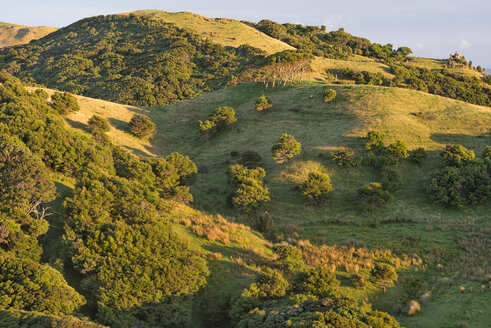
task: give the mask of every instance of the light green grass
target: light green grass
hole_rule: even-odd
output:
[[[232,19],[222,18],[209,18],[188,12],[169,12],[157,10],[140,10],[132,13],[134,14],[147,16],[174,24],[181,28],[188,28],[197,32],[206,38],[216,43],[226,46],[237,47],[244,44],[248,44],[255,47],[263,50],[268,54],[295,48],[279,40],[273,38],[241,22]]]

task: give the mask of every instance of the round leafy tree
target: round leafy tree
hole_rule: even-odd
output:
[[[297,155],[301,153],[301,145],[292,135],[284,134],[279,140],[272,148],[272,155],[273,159],[281,162],[292,158]]]
[[[219,127],[222,126],[229,125],[237,122],[237,118],[236,118],[234,109],[233,108],[224,106],[225,107],[220,107],[216,109],[210,118],[210,120],[216,123]]]
[[[321,267],[317,268],[310,268],[303,272],[299,274],[298,288],[301,293],[314,295],[320,298],[323,298],[337,294],[340,283],[336,278],[335,274],[326,267]]]
[[[264,111],[272,107],[272,101],[264,95],[262,95],[262,96],[258,98],[256,102],[255,107],[257,111]]]
[[[204,136],[210,137],[214,135],[216,131],[217,128],[216,123],[210,120],[206,120],[204,121],[199,121],[199,127],[200,133]]]
[[[337,94],[335,90],[331,89],[328,89],[324,91],[324,100],[325,102],[329,102],[333,100],[336,96]]]
[[[147,139],[152,137],[155,133],[155,124],[146,116],[137,114],[132,117],[129,124],[130,130],[134,135],[142,139]]]
[[[365,138],[365,140],[366,148],[370,150],[370,149],[374,149],[377,150],[384,146],[383,145],[385,139],[385,135],[383,132],[371,130],[370,132],[369,130]]]
[[[385,288],[390,286],[393,285],[393,281],[397,279],[398,277],[396,272],[393,266],[389,264],[385,263],[376,263],[374,267],[371,271],[371,275],[373,278],[374,282],[383,287],[385,292]]]
[[[387,150],[390,154],[397,159],[401,160],[402,159],[406,159],[409,155],[408,153],[406,144],[402,141],[399,140],[389,146]]]
[[[441,154],[441,155],[446,166],[459,166],[464,164],[469,161],[474,159],[476,154],[471,150],[467,150],[464,146],[460,145],[447,145]]]
[[[378,207],[384,206],[386,204],[392,199],[390,192],[384,189],[381,184],[376,182],[372,182],[363,186],[359,189],[358,188],[358,193],[362,201],[364,208],[368,210],[372,210]]]
[[[88,124],[88,128],[90,132],[94,134],[98,133],[107,132],[111,129],[106,119],[97,115],[94,115],[89,119]]]
[[[52,95],[51,100],[51,107],[56,110],[59,114],[65,115],[69,113],[79,111],[80,109],[79,105],[75,97],[70,94],[65,92],[63,93],[56,92],[56,93]]]
[[[317,205],[319,205],[324,202],[327,201],[333,188],[331,184],[330,178],[327,174],[316,172],[311,172],[308,177],[306,181],[302,184],[303,196]]]
[[[340,151],[335,151],[331,152],[331,156],[334,162],[339,166],[343,168],[350,168],[359,166],[361,162],[361,160],[355,158],[355,155],[353,151],[346,150],[348,151],[338,150]]]

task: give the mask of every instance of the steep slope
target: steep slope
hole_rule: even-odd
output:
[[[234,79],[234,75],[246,66],[261,58],[257,49],[245,46],[237,48],[226,48],[205,40],[194,31],[180,28],[172,24],[141,16],[110,15],[84,19],[51,34],[41,40],[37,40],[28,45],[0,50],[0,67],[24,79],[28,79],[50,87],[88,96],[130,104],[149,105],[168,104],[198,95],[203,92],[219,88]]]
[[[236,20],[224,18],[209,18],[188,12],[169,12],[157,10],[142,10],[133,12],[130,14],[145,16],[166,22],[174,24],[181,28],[191,29],[199,33],[204,37],[218,44],[225,46],[239,47],[241,45],[247,44],[264,51],[268,54],[294,49],[293,47],[279,40],[272,38],[256,29]]]
[[[0,22],[0,48],[18,45],[26,44],[33,40],[39,39],[57,30],[57,28],[53,27],[45,26],[31,27],[22,25],[18,25]]]

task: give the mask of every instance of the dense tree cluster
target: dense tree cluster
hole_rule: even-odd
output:
[[[354,36],[346,32],[341,28],[336,31],[326,32],[325,27],[311,26],[305,26],[298,24],[281,24],[268,20],[262,20],[254,26],[259,30],[272,37],[282,41],[298,49],[312,53],[317,56],[323,56],[328,58],[345,59],[350,56],[357,55],[362,55],[375,58],[385,62],[401,62],[405,61],[408,55],[412,53],[411,49],[405,47],[401,47],[395,50],[391,44],[383,45],[372,43],[367,39]]]
[[[79,105],[75,97],[70,94],[66,92],[62,93],[56,92],[51,96],[51,107],[56,110],[59,114],[64,115],[74,112],[79,111],[80,109]]]
[[[115,326],[138,326],[140,322],[159,327],[187,326],[190,321],[192,295],[205,284],[208,270],[205,260],[179,239],[163,216],[172,206],[171,200],[186,201],[192,199],[188,186],[196,180],[197,166],[186,156],[174,152],[165,158],[139,158],[108,142],[100,143],[90,136],[83,136],[67,129],[59,113],[46,103],[47,98],[42,93],[26,91],[18,80],[2,73],[0,77],[0,267],[0,307],[4,309],[66,314],[75,312],[86,300],[90,308],[94,309],[98,321]],[[39,264],[42,251],[36,240],[48,230],[45,203],[56,197],[50,170],[76,176],[76,185],[72,196],[65,201],[65,222],[63,244],[59,253],[79,275],[83,297],[67,284],[62,274],[47,264]],[[101,119],[90,119],[94,130],[105,129]],[[78,320],[67,319],[66,326]],[[56,320],[45,319],[55,325]],[[71,170],[64,169],[69,163]]]
[[[435,172],[432,177],[428,186],[428,190],[434,202],[454,206],[458,206],[475,205],[485,203],[491,198],[491,163],[488,157],[489,146],[484,150],[482,159],[476,159],[473,151],[467,149],[461,145],[447,145],[441,154],[443,161],[443,167]]]
[[[0,50],[0,69],[4,68],[24,80],[33,81],[54,88],[78,94],[122,103],[153,106],[176,102],[222,86],[232,79],[243,68],[263,58],[260,51],[249,46],[242,46],[238,48],[227,48],[207,41],[195,32],[148,17],[132,15],[112,15],[86,18],[50,34],[42,40],[37,40],[27,45]]]

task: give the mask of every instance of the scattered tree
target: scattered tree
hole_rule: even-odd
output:
[[[328,90],[325,90],[323,95],[324,97],[324,102],[326,102],[326,103],[331,101],[335,98],[337,94],[335,90],[331,89],[326,89]]]
[[[369,130],[365,138],[366,149],[372,150],[370,149],[379,150],[383,148],[383,144],[385,139],[385,135],[383,132],[371,130],[370,132]]]
[[[308,177],[306,181],[302,185],[302,193],[305,198],[313,202],[314,204],[319,205],[328,200],[333,189],[331,183],[330,178],[327,174],[316,172],[311,172]]]
[[[147,116],[143,115],[135,114],[131,119],[129,123],[130,132],[139,138],[143,139],[147,139],[151,138],[155,134],[155,130],[156,126]]]
[[[104,133],[102,132],[107,132],[111,129],[106,119],[97,115],[93,115],[89,120],[88,123],[88,127],[89,131],[93,134]]]
[[[394,157],[399,160],[405,159],[409,156],[406,145],[403,141],[399,141],[399,140],[394,143],[389,145],[387,149],[388,152]]]
[[[372,182],[363,186],[359,190],[358,188],[358,193],[361,199],[365,209],[370,210],[386,205],[392,198],[390,192],[384,189],[380,183],[376,182]]]
[[[292,158],[297,155],[301,153],[301,145],[292,135],[284,134],[279,140],[272,148],[272,156],[274,160],[280,161],[284,161]]]
[[[393,266],[387,263],[380,262],[375,264],[374,268],[371,271],[371,275],[373,278],[374,282],[383,287],[385,292],[386,287],[392,286],[394,281],[398,278],[397,274]]]
[[[263,95],[259,97],[256,102],[255,107],[257,111],[265,111],[272,107],[272,102],[269,98],[264,95]]]
[[[359,166],[361,162],[361,160],[355,158],[354,153],[353,151],[345,151],[339,150],[341,151],[335,151],[331,152],[331,156],[334,162],[339,166],[345,168],[351,168]]]
[[[249,210],[257,208],[260,205],[271,200],[268,188],[264,184],[263,179],[266,173],[264,169],[259,167],[251,169],[239,164],[229,167],[229,182],[237,188],[233,194],[231,200],[233,205],[244,210]]]
[[[411,152],[409,157],[412,162],[418,165],[421,165],[424,160],[427,156],[425,149],[421,147],[419,147]]]
[[[314,295],[320,298],[323,298],[331,296],[335,296],[338,294],[338,290],[340,283],[336,278],[335,274],[326,267],[324,266],[322,267],[314,268],[310,268],[299,274],[297,286],[299,292],[306,294]]]
[[[208,120],[203,121],[199,121],[199,128],[202,135],[209,137],[213,136],[217,132],[229,125],[236,123],[237,120],[235,116],[235,112],[233,108],[229,107],[219,107],[211,114]]]

